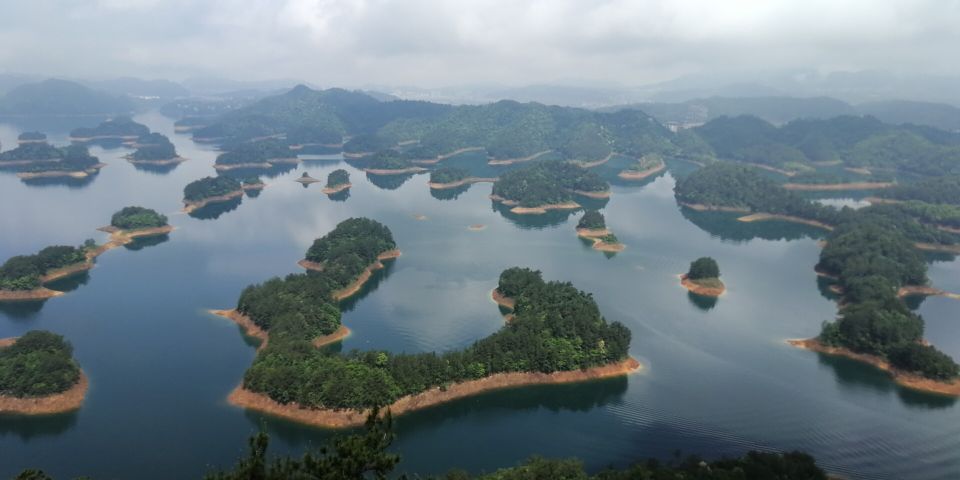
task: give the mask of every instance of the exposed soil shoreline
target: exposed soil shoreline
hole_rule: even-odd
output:
[[[849,182],[847,183],[815,184],[797,183],[786,183],[782,185],[783,189],[798,191],[833,191],[856,190],[871,190],[889,188],[897,185],[893,182]]]
[[[490,165],[509,165],[526,162],[532,161],[544,155],[551,153],[553,150],[547,150],[538,152],[526,157],[522,157],[505,159],[489,159],[487,163]]]
[[[599,199],[603,199],[610,198],[611,194],[610,189],[602,191],[592,191],[572,190],[568,190],[572,193],[590,198]]]
[[[184,207],[181,211],[185,213],[190,213],[206,206],[210,204],[224,202],[232,200],[242,196],[246,190],[261,190],[266,187],[261,182],[260,184],[242,185],[240,189],[223,195],[209,197],[196,201],[192,201],[184,200]]]
[[[377,261],[368,266],[352,283],[341,289],[334,291],[332,295],[334,300],[341,301],[354,295],[360,291],[365,283],[369,280],[374,271],[384,268],[382,261],[399,257],[401,253],[399,249],[389,250],[378,255]]]
[[[475,183],[492,183],[498,180],[496,177],[468,177],[458,181],[446,183],[442,183],[428,182],[428,186],[432,189],[441,190],[455,188]]]
[[[514,298],[508,297],[499,292],[498,288],[494,288],[491,292],[491,298],[498,306],[503,307],[510,310],[514,310],[516,305],[516,301]]]
[[[348,182],[348,183],[341,184],[331,187],[325,187],[322,189],[322,193],[329,195],[335,194],[343,191],[348,189],[352,187],[352,184]]]
[[[268,159],[262,162],[237,163],[229,164],[215,164],[214,167],[216,171],[227,171],[246,168],[257,168],[268,169],[278,164],[297,164],[301,161],[296,157],[292,157],[290,158],[278,158]]]
[[[269,340],[269,334],[253,322],[248,316],[244,315],[235,309],[221,310],[212,309],[207,312],[228,319],[234,322],[240,326],[246,336],[260,340],[260,344],[257,349],[258,351],[266,347]],[[312,344],[318,348],[341,340],[349,336],[351,332],[347,327],[341,324],[337,330],[327,335],[321,336],[312,340]]]
[[[0,301],[8,301],[12,302],[21,301],[25,301],[44,300],[64,295],[66,293],[53,290],[43,287],[32,290],[0,290]]]
[[[437,157],[430,159],[422,159],[412,160],[412,163],[423,165],[431,165],[461,154],[474,151],[481,151],[486,148],[481,147],[467,147],[455,150],[445,154],[438,155]]]
[[[619,362],[583,370],[555,372],[550,374],[526,372],[518,372],[494,374],[481,379],[452,384],[444,389],[436,387],[421,393],[400,398],[386,408],[395,416],[490,391],[532,385],[572,383],[627,375],[641,369],[640,363],[631,356]],[[242,385],[235,388],[227,398],[230,404],[313,426],[329,428],[342,428],[363,425],[368,415],[368,411],[321,409],[313,409],[303,408],[294,403],[283,405],[264,395],[244,389]]]
[[[427,171],[427,169],[422,167],[417,167],[415,166],[402,169],[372,169],[368,168],[362,169],[365,173],[376,175],[398,175],[414,173],[419,173]]]
[[[831,232],[835,227],[815,220],[810,220],[799,217],[787,215],[764,213],[754,213],[749,215],[744,216],[737,219],[739,221],[748,223],[753,222],[760,221],[779,220],[811,226],[823,229]]]
[[[619,173],[618,177],[625,180],[643,180],[666,169],[666,164],[662,160],[658,165],[644,170],[625,170]]]
[[[683,206],[699,212],[710,211],[730,212],[737,213],[751,213],[750,209],[743,207],[732,207],[701,204],[678,202],[682,206]]]
[[[862,362],[889,373],[896,383],[904,387],[929,393],[953,396],[960,396],[960,379],[949,382],[938,381],[926,378],[916,374],[895,368],[887,360],[875,355],[857,353],[845,348],[828,346],[821,343],[817,337],[809,339],[790,339],[786,341],[789,345],[800,348],[830,355],[843,357]]]
[[[626,246],[621,243],[613,243],[605,242],[602,238],[613,233],[608,229],[586,229],[578,228],[576,231],[578,236],[592,241],[592,248],[599,251],[611,253],[615,253],[625,250]]]
[[[683,274],[678,277],[681,279],[681,285],[693,293],[706,296],[719,297],[725,293],[725,286],[721,282],[721,287],[710,287],[698,284],[695,280],[688,279],[687,274]]]
[[[183,157],[178,156],[167,159],[143,160],[133,159],[131,154],[124,157],[130,163],[136,165],[150,165],[163,166],[174,165],[182,163],[188,160]]]
[[[591,168],[602,165],[608,162],[616,153],[612,152],[605,157],[597,160],[588,161],[578,160],[570,160],[569,162],[579,166],[583,168]]]
[[[572,201],[556,204],[549,204],[532,207],[523,207],[519,206],[519,202],[496,195],[490,195],[489,198],[496,202],[502,203],[503,205],[513,207],[509,211],[515,214],[544,214],[551,210],[556,210],[577,209],[582,207],[577,203]]]
[[[91,175],[98,173],[100,169],[108,165],[104,163],[98,163],[86,169],[77,171],[63,170],[51,170],[32,172],[20,172],[15,175],[19,178],[27,180],[41,178],[67,178],[82,179],[87,178]]]
[[[0,413],[7,414],[30,415],[45,415],[61,413],[77,410],[81,407],[89,386],[89,380],[81,370],[77,383],[64,392],[40,397],[30,397],[24,398],[0,395]],[[17,337],[0,339],[0,348],[6,348],[16,343]]]

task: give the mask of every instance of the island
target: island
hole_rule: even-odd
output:
[[[265,185],[257,179],[246,180],[242,183],[234,178],[226,176],[217,177],[205,177],[190,183],[184,189],[184,212],[189,213],[213,203],[226,202],[242,197],[245,190],[261,190]]]
[[[622,251],[626,248],[606,226],[604,216],[598,210],[587,210],[578,222],[576,229],[577,235],[582,238],[592,241],[592,248],[604,252],[618,252]]]
[[[99,248],[103,250],[130,243],[138,238],[166,235],[175,230],[168,222],[168,218],[154,210],[138,206],[128,206],[113,214],[110,225],[98,229],[111,234],[109,242]]]
[[[498,178],[474,177],[470,176],[468,169],[457,167],[443,167],[431,171],[428,185],[431,189],[440,190],[457,188],[469,184],[484,182],[495,182]]]
[[[503,174],[494,184],[491,199],[504,205],[512,207],[510,211],[516,214],[542,214],[554,209],[577,209],[581,206],[573,200],[573,194],[577,194],[603,198],[609,196],[609,185],[593,172],[571,163],[560,161],[539,161],[529,166],[509,171]]]
[[[104,141],[134,142],[139,138],[150,134],[149,127],[134,121],[129,117],[121,116],[102,122],[98,126],[91,128],[86,127],[74,129],[70,133],[70,140],[74,142],[85,143]]]
[[[72,346],[61,336],[47,331],[35,330],[26,333],[18,338],[0,339],[0,414],[41,415],[69,412],[81,408],[88,388],[88,380],[74,359]]]
[[[31,131],[29,132],[24,132],[19,135],[17,141],[19,146],[20,145],[32,143],[47,143],[47,135],[41,132],[37,131]]]
[[[842,356],[866,363],[889,373],[898,384],[913,389],[953,396],[960,396],[960,368],[954,360],[923,339],[924,320],[907,307],[898,294],[904,287],[927,285],[926,262],[909,237],[888,220],[866,215],[832,232],[821,253],[817,271],[836,279],[841,297],[838,318],[832,322],[825,322],[819,335],[811,339],[787,341],[792,345],[830,355]]]
[[[363,171],[372,175],[401,175],[424,172],[428,169],[414,165],[408,158],[398,152],[391,150],[382,150],[375,153],[365,160]]]
[[[163,166],[176,165],[187,160],[179,156],[173,143],[164,135],[157,133],[150,133],[150,134],[139,137],[135,145],[137,150],[131,154],[125,157],[129,162],[135,165],[148,165]]]
[[[303,174],[298,178],[295,181],[305,186],[316,183],[321,181],[311,176],[310,176],[308,172],[303,172]]]
[[[651,154],[642,156],[636,163],[631,165],[626,169],[618,174],[618,177],[625,180],[643,180],[659,173],[666,169],[666,164],[661,156],[657,154]]]
[[[237,308],[269,333],[269,343],[261,348],[239,387],[228,396],[232,404],[307,424],[335,428],[362,425],[373,407],[387,407],[394,416],[492,390],[538,384],[568,383],[625,375],[641,368],[639,363],[628,355],[631,331],[619,322],[606,322],[592,296],[566,282],[544,281],[539,271],[516,267],[503,271],[496,289],[503,298],[515,299],[514,316],[508,326],[462,350],[412,354],[377,351],[338,353],[316,350],[313,339],[338,327],[339,313],[329,294],[351,280],[343,274],[360,274],[363,264],[349,258],[364,253],[369,260],[376,251],[362,246],[347,250],[341,247],[355,244],[342,241],[332,242],[323,270],[274,280],[245,290]],[[381,249],[384,237],[351,238]]]
[[[691,292],[701,295],[713,297],[718,297],[725,292],[725,286],[720,279],[720,271],[717,263],[712,257],[700,257],[691,263],[688,272],[680,276],[681,280],[681,285]]]
[[[6,169],[16,171],[18,177],[23,179],[48,178],[86,178],[96,173],[106,165],[99,162],[98,158],[90,155],[86,146],[80,145],[75,145],[59,148],[42,141],[22,143],[13,149],[0,153],[0,169]]]
[[[92,258],[100,253],[93,240],[89,240],[79,247],[67,246],[49,246],[32,255],[20,255],[9,258],[0,268],[0,301],[43,300],[63,295],[63,292],[52,290],[44,287],[44,284],[93,268]]]
[[[336,169],[328,174],[326,185],[322,191],[324,194],[333,195],[348,189],[352,187],[349,174],[345,169]]]
[[[268,169],[277,165],[295,165],[300,161],[290,150],[284,142],[274,138],[264,140],[245,142],[234,145],[230,151],[218,155],[214,167],[217,171],[225,171],[237,169]]]

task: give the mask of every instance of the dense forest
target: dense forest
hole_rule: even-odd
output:
[[[66,147],[59,148],[42,141],[19,144],[16,148],[0,153],[0,168],[8,168],[18,171],[28,172],[47,171],[83,171],[99,165],[99,158],[90,155],[86,146],[80,145],[70,145]]]
[[[444,184],[458,182],[470,177],[470,173],[467,169],[458,167],[442,167],[431,171],[430,174],[430,183]]]
[[[589,474],[578,459],[548,459],[533,457],[519,465],[476,476],[461,470],[452,470],[444,475],[427,477],[400,475],[399,479],[418,478],[441,480],[755,480],[827,480],[827,475],[810,455],[798,451],[784,453],[749,451],[744,456],[707,461],[696,456],[678,457],[668,462],[650,459],[619,469],[609,467],[593,475]],[[379,479],[394,478],[401,456],[390,451],[396,436],[393,420],[389,412],[382,416],[373,411],[362,430],[327,440],[314,451],[306,451],[301,458],[268,456],[270,437],[262,431],[248,439],[249,453],[230,470],[213,472],[204,476],[204,480],[280,480],[299,479],[330,480]],[[54,480],[41,470],[24,470],[14,480]]]
[[[86,251],[94,246],[92,240],[88,240],[85,244],[79,247],[65,246],[49,246],[32,255],[22,255],[9,258],[0,268],[0,290],[32,290],[40,287],[42,283],[42,277],[52,271],[86,261]]]
[[[349,172],[343,169],[336,169],[328,174],[326,186],[328,188],[332,188],[351,183],[350,180]]]
[[[403,170],[414,166],[410,160],[395,150],[382,150],[375,153],[366,159],[363,164],[364,168],[376,170]]]
[[[133,230],[149,228],[162,227],[168,225],[168,220],[166,216],[158,213],[154,210],[136,206],[128,206],[113,214],[111,220],[111,226],[124,230]]]
[[[514,201],[525,207],[532,207],[566,202],[572,200],[572,191],[601,192],[609,190],[609,185],[596,174],[591,171],[568,162],[558,161],[538,161],[529,166],[505,172],[494,184],[492,193],[507,200]]]
[[[714,279],[720,277],[720,271],[716,260],[710,257],[700,257],[691,263],[686,276],[689,280],[697,280]]]
[[[606,229],[605,219],[602,213],[596,210],[587,210],[579,220],[576,228],[578,229],[601,230]]]
[[[273,159],[281,159],[294,157],[295,155],[291,153],[287,145],[282,141],[275,139],[266,139],[264,140],[239,143],[231,146],[231,151],[219,154],[215,162],[218,165],[257,164],[267,163]]]
[[[206,177],[189,183],[184,189],[184,201],[196,202],[207,198],[224,195],[241,190],[242,186],[240,182],[232,177],[222,176],[216,177]]]
[[[80,380],[80,369],[72,357],[72,347],[62,336],[46,331],[33,330],[26,333],[17,339],[13,345],[0,348],[0,395],[21,398],[47,396],[63,392],[74,386]]]
[[[893,188],[886,189],[878,192],[877,196],[884,198],[896,200],[913,200],[931,204],[947,204],[960,206],[960,175],[949,175],[925,179],[912,183],[900,184]]]
[[[100,137],[138,137],[145,136],[150,134],[149,128],[142,124],[135,122],[130,118],[125,116],[121,116],[103,122],[95,127],[83,127],[75,129],[70,132],[70,136],[76,139],[80,139]]]
[[[516,268],[503,271],[498,289],[504,294],[516,298],[515,318],[499,331],[463,350],[443,353],[396,354],[382,351],[355,352],[339,355],[314,348],[310,343],[317,329],[301,330],[308,323],[286,312],[303,308],[324,297],[316,293],[344,283],[329,277],[331,252],[342,251],[354,244],[345,233],[334,238],[319,240],[317,259],[326,259],[324,271],[272,280],[266,284],[248,288],[241,297],[239,309],[258,322],[270,321],[271,341],[259,354],[244,378],[245,388],[262,393],[281,403],[295,402],[308,408],[358,409],[387,405],[403,396],[419,393],[431,388],[503,372],[550,372],[581,369],[618,361],[626,357],[630,341],[630,331],[620,323],[606,323],[591,295],[578,290],[568,283],[543,281],[538,271]],[[287,306],[266,305],[262,300],[268,288],[276,291],[272,299]],[[281,335],[273,335],[282,322],[286,322]],[[356,252],[341,255],[358,256]],[[360,265],[351,259],[349,265]]]
[[[139,138],[137,142],[137,150],[129,156],[133,160],[145,161],[162,160],[169,160],[178,157],[175,147],[168,137],[159,133],[150,133]]]

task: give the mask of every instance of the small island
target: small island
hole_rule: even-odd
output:
[[[148,165],[163,166],[176,165],[187,160],[179,156],[173,143],[164,135],[157,133],[151,133],[151,134],[139,137],[135,146],[137,150],[131,154],[125,157],[129,162],[135,165]]]
[[[721,295],[725,292],[725,286],[720,279],[720,271],[717,263],[712,257],[701,257],[691,263],[690,267],[687,273],[681,275],[681,283],[685,288],[694,293],[701,295],[713,297],[717,297]]]
[[[310,176],[308,172],[303,172],[303,174],[298,178],[293,181],[300,183],[305,186],[316,183],[321,181],[311,176]]]
[[[618,177],[625,180],[643,180],[654,175],[666,169],[666,164],[661,156],[657,154],[649,154],[642,157],[636,162],[623,171],[618,174]]]
[[[251,319],[266,315],[277,321],[269,327],[269,345],[262,347],[240,386],[228,396],[232,404],[303,423],[332,428],[362,425],[372,407],[387,406],[394,416],[493,390],[527,385],[569,383],[626,375],[642,367],[628,354],[631,331],[618,322],[607,323],[590,294],[578,290],[567,282],[544,282],[539,271],[515,267],[502,272],[495,294],[515,310],[508,326],[460,351],[409,354],[373,351],[342,354],[321,351],[312,346],[317,333],[333,329],[340,312],[331,303],[322,285],[343,285],[332,265],[326,264],[323,271],[272,280],[261,286],[249,287],[241,297],[240,306]],[[318,330],[313,324],[318,317],[330,320],[325,330]],[[341,251],[334,259],[342,269],[346,253]],[[367,250],[356,247],[355,254]]]
[[[593,172],[568,162],[556,161],[539,161],[530,166],[504,173],[494,184],[491,199],[504,205],[512,207],[511,212],[517,214],[543,214],[552,209],[577,209],[581,206],[573,200],[573,194],[604,198],[609,197],[609,185]]]
[[[604,252],[618,252],[622,251],[626,248],[606,226],[604,217],[599,211],[593,210],[587,210],[578,222],[576,229],[578,237],[593,241],[592,248]]]
[[[345,169],[337,169],[328,174],[326,185],[322,191],[325,194],[332,195],[339,193],[352,187],[349,174]]]
[[[427,169],[415,165],[401,154],[393,150],[380,150],[365,160],[363,171],[372,175],[400,175],[423,172]]]
[[[166,235],[173,231],[174,227],[168,224],[168,218],[154,210],[138,206],[128,206],[113,214],[110,225],[98,229],[111,234],[110,241],[99,249],[103,250],[130,243],[135,239],[155,236]]]
[[[265,185],[257,179],[253,180],[246,180],[242,183],[234,178],[226,176],[217,177],[206,177],[188,184],[184,189],[184,212],[189,213],[213,203],[225,202],[240,198],[246,190],[261,190]]]
[[[72,145],[61,148],[55,147],[43,141],[22,143],[14,149],[0,153],[0,169],[8,169],[18,172],[17,176],[22,179],[49,178],[86,178],[96,173],[106,165],[99,162],[98,158],[90,155],[86,146],[80,145]]]
[[[130,117],[122,116],[99,123],[98,127],[89,128],[85,127],[75,129],[70,132],[70,140],[74,142],[83,143],[87,143],[101,141],[111,141],[134,142],[141,137],[150,134],[149,128],[142,124],[135,122]]]
[[[470,184],[484,182],[495,182],[497,178],[474,177],[470,176],[469,171],[463,168],[457,167],[444,167],[431,171],[428,185],[432,189],[439,190],[456,188]]]
[[[268,169],[276,165],[300,163],[298,157],[291,152],[288,146],[283,141],[273,138],[263,140],[238,143],[229,151],[219,155],[215,162],[214,168],[219,171],[225,171],[237,169]]]
[[[0,339],[0,414],[41,415],[69,412],[80,408],[88,388],[88,381],[72,356],[72,346],[62,336],[46,331],[34,330],[18,338]]]
[[[32,143],[47,143],[47,135],[41,132],[37,131],[31,131],[29,132],[24,132],[19,135],[17,141],[18,145],[22,145]]]

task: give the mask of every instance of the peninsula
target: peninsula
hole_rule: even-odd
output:
[[[635,163],[619,173],[618,177],[625,180],[635,180],[633,181],[643,180],[659,173],[666,169],[666,164],[661,156],[656,154],[650,154],[642,157]]]
[[[88,381],[72,356],[72,346],[60,336],[46,331],[34,330],[18,338],[0,339],[0,414],[41,415],[72,411],[80,408],[88,388]]]
[[[393,150],[382,150],[377,152],[365,160],[363,171],[372,175],[401,175],[415,173],[425,172],[427,169],[415,165],[401,154]]]
[[[184,212],[189,213],[201,208],[210,204],[230,201],[242,197],[245,190],[261,190],[265,185],[257,179],[240,181],[228,176],[219,176],[217,177],[206,177],[188,184],[184,189]]]
[[[494,183],[498,178],[474,177],[470,176],[468,170],[458,167],[444,167],[431,171],[430,178],[428,185],[431,189],[440,190],[455,188],[475,183],[487,182]]]
[[[516,214],[542,214],[553,209],[577,209],[581,206],[573,200],[572,193],[604,197],[609,195],[609,185],[593,172],[568,162],[558,161],[539,161],[527,167],[505,172],[494,184],[491,199],[504,205],[514,207],[510,211]]]

